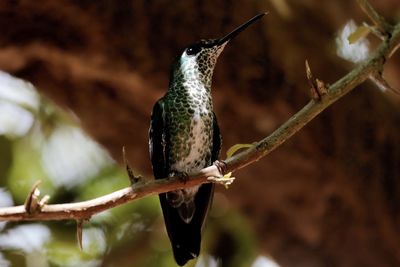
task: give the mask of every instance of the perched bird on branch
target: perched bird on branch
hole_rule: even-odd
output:
[[[223,169],[224,164],[218,160],[221,144],[220,130],[213,109],[211,89],[213,71],[219,56],[228,42],[253,23],[265,15],[261,13],[240,26],[222,38],[216,39],[202,40],[187,47],[175,61],[172,68],[168,91],[155,105],[152,112],[149,134],[149,148],[153,171],[156,180],[177,175],[183,180],[188,179],[189,176],[214,163],[218,168]],[[172,246],[176,262],[182,266],[189,260],[196,258],[199,254],[200,250],[202,228],[209,209],[211,205],[215,184],[209,183],[190,188],[163,193],[159,195],[166,227]]]

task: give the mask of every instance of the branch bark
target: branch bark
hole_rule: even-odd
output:
[[[313,99],[298,112],[294,115],[270,135],[262,140],[254,144],[254,146],[226,160],[227,168],[227,172],[233,172],[257,161],[271,152],[287,140],[325,109],[352,90],[371,76],[377,73],[381,73],[385,62],[400,44],[400,23],[391,28],[390,33],[379,46],[376,50],[367,60],[356,67],[350,72],[332,85],[328,87],[326,94],[322,95],[320,99]],[[148,196],[210,182],[209,178],[216,177],[221,175],[216,166],[210,166],[202,170],[197,174],[193,176],[184,184],[176,177],[159,180],[145,181],[141,180],[130,187],[125,188],[101,197],[86,201],[74,203],[58,204],[45,205],[35,212],[29,214],[23,205],[19,206],[0,208],[0,221],[45,220],[63,220],[70,219],[77,220],[88,219],[93,215],[106,210],[128,202]]]

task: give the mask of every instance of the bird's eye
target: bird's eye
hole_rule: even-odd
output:
[[[201,47],[197,45],[193,45],[195,46],[192,46],[188,48],[187,49],[186,51],[187,55],[194,55],[200,52],[201,48]]]

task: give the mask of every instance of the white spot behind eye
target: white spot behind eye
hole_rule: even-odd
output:
[[[185,63],[186,65],[186,62],[190,62],[195,63],[196,61],[196,57],[197,59],[198,54],[194,55],[189,55],[187,54],[187,50],[186,49],[184,53],[182,53],[181,60],[182,67]]]

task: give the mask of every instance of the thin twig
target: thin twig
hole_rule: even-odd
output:
[[[327,88],[326,94],[320,101],[312,100],[270,135],[257,143],[250,148],[233,156],[226,160],[226,172],[233,172],[257,161],[271,152],[291,137],[325,109],[339,99],[348,93],[375,73],[383,68],[387,57],[400,44],[400,22],[393,28],[392,32],[369,58],[346,75]],[[14,207],[0,208],[0,220],[14,221],[29,220],[60,220],[71,219],[78,220],[90,217],[95,214],[140,198],[148,196],[201,184],[209,182],[207,178],[222,176],[217,167],[214,165],[203,169],[184,183],[175,177],[158,180],[146,181],[91,200],[75,203],[45,205],[38,212],[31,214],[28,213],[23,205]]]
[[[388,91],[388,90],[398,95],[400,95],[400,90],[394,88],[385,80],[381,74],[375,74],[377,75],[372,75],[370,76],[370,80],[374,82],[382,91]]]
[[[387,35],[391,32],[393,27],[380,15],[379,15],[369,2],[368,0],[357,0],[359,4],[362,9],[376,26],[383,35]]]

